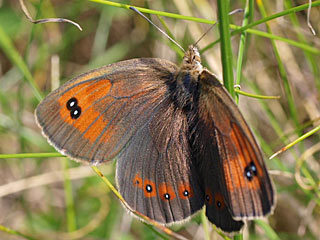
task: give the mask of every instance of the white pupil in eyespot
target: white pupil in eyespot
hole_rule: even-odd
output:
[[[146,188],[147,191],[150,192],[152,191],[152,189],[151,185],[147,185]]]

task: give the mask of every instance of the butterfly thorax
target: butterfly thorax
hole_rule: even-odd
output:
[[[178,69],[174,75],[174,82],[172,85],[172,90],[171,92],[174,100],[178,107],[188,111],[192,109],[197,105],[199,94],[199,76],[203,69],[201,62],[200,55],[196,47],[192,45],[190,45],[184,56],[183,61],[181,65]]]

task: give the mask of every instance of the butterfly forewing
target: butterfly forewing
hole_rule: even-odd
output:
[[[199,120],[200,126],[197,133],[198,137],[196,143],[204,147],[199,155],[202,161],[206,158],[211,158],[216,164],[212,173],[217,175],[222,195],[226,205],[235,219],[242,219],[260,217],[270,213],[274,204],[273,187],[263,160],[262,154],[249,128],[236,105],[230,96],[213,74],[205,70],[200,74],[201,92],[199,100]],[[215,149],[214,153],[210,148]]]
[[[45,135],[48,139],[58,150],[74,159],[98,163],[110,160],[115,157],[141,126],[147,122],[154,113],[156,108],[164,100],[167,88],[165,82],[170,77],[177,67],[173,64],[165,60],[157,59],[133,59],[109,65],[82,75],[66,83],[58,89],[49,94],[39,105],[36,110],[36,118]]]

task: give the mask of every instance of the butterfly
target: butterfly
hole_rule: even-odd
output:
[[[69,81],[48,95],[38,106],[35,112],[37,122],[50,143],[61,153],[77,161],[94,164],[105,163],[117,158],[116,173],[116,180],[119,191],[130,208],[141,213],[158,222],[167,225],[186,220],[205,206],[206,215],[209,221],[225,232],[233,232],[240,231],[244,224],[244,220],[262,217],[273,211],[275,200],[273,186],[265,165],[261,151],[249,127],[232,98],[214,74],[202,66],[200,56],[196,46],[191,45],[186,52],[180,68],[168,60],[156,58],[138,58],[114,63],[83,74]]]

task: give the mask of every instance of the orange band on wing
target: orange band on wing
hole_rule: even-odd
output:
[[[239,161],[235,158],[231,159],[230,156],[227,162],[226,160],[223,165],[224,169],[225,178],[226,184],[228,188],[229,191],[234,191],[234,188],[240,188],[241,186],[241,182],[240,178],[244,178],[244,176],[243,175],[239,176],[239,172],[242,172],[238,165],[237,165],[236,161]]]
[[[233,191],[237,188],[247,187],[255,190],[260,187],[259,177],[262,173],[262,170],[256,155],[253,149],[246,136],[243,135],[237,124],[232,124],[232,130],[230,133],[230,135],[232,142],[236,147],[237,151],[229,156],[225,156],[229,159],[224,162],[224,170],[226,182],[229,191]],[[253,176],[251,180],[248,180],[245,174],[245,169],[252,161],[257,168],[257,175]]]
[[[93,107],[94,102],[99,100],[106,96],[109,92],[112,85],[110,81],[106,79],[102,79],[95,82],[90,81],[88,82],[72,88],[61,96],[58,100],[61,107],[60,111],[60,115],[63,120],[67,123],[74,126],[76,128],[82,133],[86,132],[83,136],[91,142],[95,141],[107,124],[100,115],[102,114]],[[66,104],[70,98],[76,98],[78,102],[77,104],[81,109],[81,113],[80,117],[76,119],[72,119],[70,115],[70,110],[67,109]],[[101,101],[108,101],[106,98]],[[89,128],[90,126],[90,131],[85,131]]]

